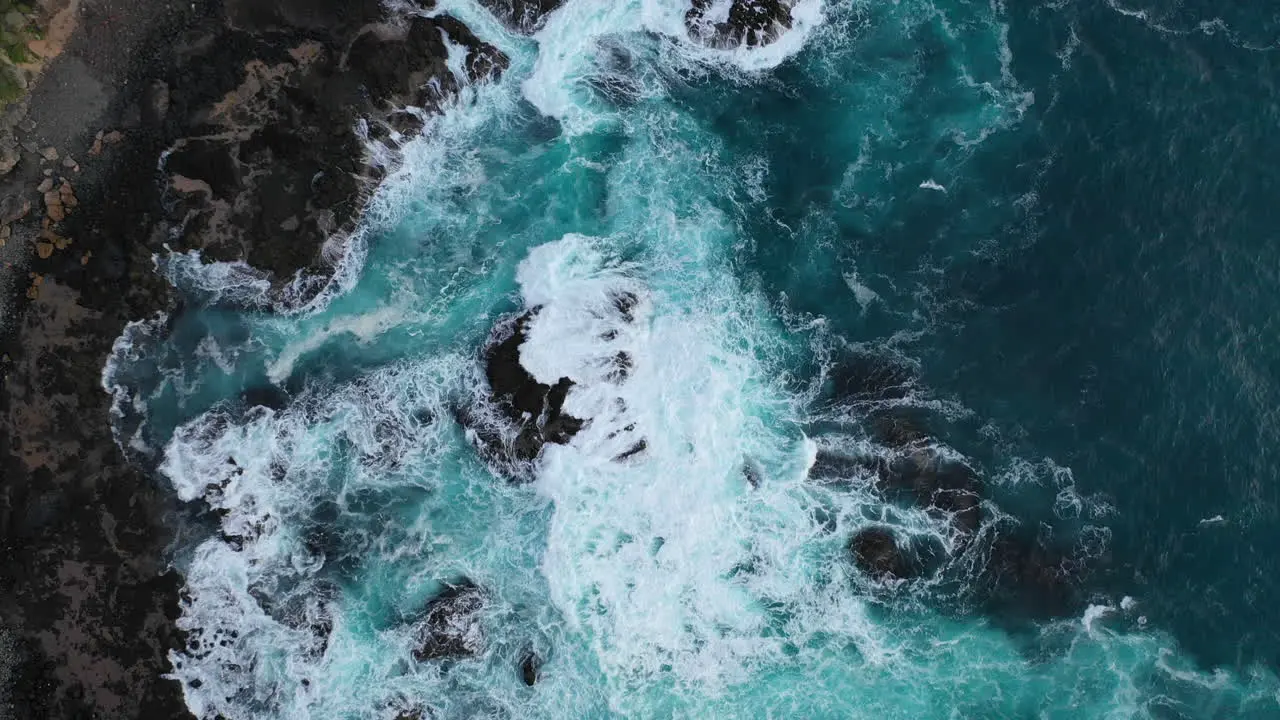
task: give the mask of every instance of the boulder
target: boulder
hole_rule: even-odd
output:
[[[994,539],[989,549],[988,558],[979,583],[988,611],[1008,619],[1047,619],[1069,617],[1077,614],[1084,609],[1084,596],[1077,565],[1066,554],[1043,541],[1015,531],[1007,530]]]
[[[485,594],[469,580],[463,578],[459,583],[447,585],[446,589],[428,602],[424,616],[417,629],[418,639],[413,654],[418,662],[472,656],[483,650],[485,640],[480,621],[480,615],[486,604]]]
[[[527,650],[522,656],[520,664],[520,674],[523,681],[527,686],[531,687],[536,684],[541,666],[542,660],[533,650]]]
[[[510,29],[525,34],[532,34],[542,27],[546,16],[561,5],[564,0],[479,0],[481,4]]]
[[[908,551],[900,545],[892,530],[885,527],[869,527],[858,532],[850,541],[849,548],[855,563],[862,572],[877,580],[905,579],[919,575],[919,569]]]
[[[507,418],[519,428],[517,438],[513,448],[515,460],[527,462],[535,459],[546,442],[565,444],[582,428],[584,422],[563,412],[563,404],[573,383],[568,377],[562,378],[553,386],[540,383],[520,364],[520,347],[526,339],[527,329],[539,310],[535,308],[522,314],[514,320],[500,325],[493,340],[484,352],[486,377],[493,400]]]
[[[717,22],[706,16],[716,4],[713,0],[693,0],[692,8],[686,13],[685,24],[692,38],[713,48],[730,49],[742,46],[757,47],[769,44],[778,39],[792,24],[791,9],[792,3],[787,0],[733,0],[727,19]]]
[[[967,533],[975,532],[982,520],[981,497],[981,484],[974,470],[962,462],[942,457],[934,448],[920,447],[915,450],[882,465],[879,480],[880,489],[889,497],[903,497],[917,505],[951,514],[953,525]]]

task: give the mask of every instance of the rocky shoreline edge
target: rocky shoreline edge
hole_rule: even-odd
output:
[[[189,718],[178,682],[167,678],[169,652],[186,643],[176,624],[183,578],[166,563],[183,508],[147,466],[125,456],[112,435],[112,397],[102,388],[102,368],[129,322],[182,311],[182,298],[156,268],[155,257],[196,250],[205,261],[242,262],[270,283],[270,300],[301,304],[324,287],[378,184],[392,168],[398,147],[420,133],[428,116],[459,95],[463,85],[495,79],[507,68],[508,58],[429,0],[405,0],[391,8],[378,0],[286,0],[265,5],[249,0],[42,0],[11,17],[0,11],[5,52],[27,62],[5,67],[20,91],[0,97],[0,391],[0,695],[0,718]],[[731,19],[713,27],[702,17],[708,3],[695,1],[686,19],[691,38],[715,48],[766,45],[790,24],[790,1],[735,0]],[[531,34],[563,0],[480,0],[512,32]],[[450,47],[465,49],[461,77],[447,63]],[[527,659],[522,671],[528,684],[536,675],[536,659]]]
[[[265,6],[245,0],[172,4],[164,0],[62,0],[61,7],[43,7],[44,20],[71,15],[63,49],[45,63],[25,95],[0,110],[0,139],[9,169],[0,180],[0,285],[7,297],[0,325],[0,536],[0,718],[187,718],[179,684],[166,678],[169,651],[184,642],[175,625],[182,578],[165,564],[179,509],[171,491],[125,457],[112,438],[110,397],[101,386],[102,367],[128,321],[181,311],[181,298],[155,269],[153,255],[197,250],[205,260],[243,261],[270,279],[274,291],[313,292],[324,285],[340,240],[357,226],[372,191],[390,168],[371,145],[393,150],[422,130],[424,118],[458,93],[461,84],[497,77],[507,66],[507,58],[427,0],[393,14],[377,0],[290,0]],[[494,8],[516,27],[533,27],[530,19],[554,4]],[[465,48],[464,78],[457,78],[446,64],[450,45]]]

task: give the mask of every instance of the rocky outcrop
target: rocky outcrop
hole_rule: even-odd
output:
[[[692,38],[714,48],[729,49],[742,46],[757,47],[772,43],[792,26],[791,8],[793,3],[788,0],[732,0],[726,18],[715,18],[710,14],[720,5],[714,0],[694,0],[691,9],[686,13],[685,22]]]
[[[857,567],[865,574],[878,580],[905,579],[919,575],[919,568],[909,550],[901,546],[893,531],[884,527],[869,527],[858,532],[850,541],[849,548]]]
[[[966,534],[975,533],[982,520],[981,487],[976,473],[966,463],[945,456],[932,447],[923,446],[881,464],[877,486],[890,498],[903,498],[917,505],[946,514],[954,527]]]
[[[545,443],[565,444],[584,426],[584,421],[565,413],[562,406],[574,382],[565,376],[552,386],[538,382],[520,363],[520,347],[525,341],[529,325],[537,315],[538,309],[534,308],[500,324],[484,353],[485,373],[493,403],[516,429],[514,441],[507,441],[500,432],[477,426],[471,413],[463,423],[473,427],[491,454],[506,456],[519,463],[528,463],[537,457]]]
[[[164,678],[168,652],[185,644],[175,625],[181,579],[166,563],[174,501],[167,487],[127,460],[111,433],[111,399],[101,386],[103,365],[127,323],[163,311],[177,317],[182,303],[155,269],[152,254],[198,248],[209,259],[246,260],[283,285],[300,270],[322,278],[329,268],[324,244],[357,224],[368,193],[386,170],[396,148],[464,84],[495,77],[507,60],[451,17],[397,19],[376,0],[302,0],[172,3],[138,0],[121,13],[112,3],[85,2],[67,17],[81,20],[25,98],[3,111],[17,134],[0,138],[0,210],[0,284],[9,298],[0,331],[0,634],[14,636],[17,662],[8,696],[15,718],[187,718],[178,683]],[[445,36],[468,53],[456,78],[445,61]],[[310,627],[321,650],[329,627],[319,604]],[[245,397],[246,405],[279,405],[281,397]],[[367,140],[388,150],[370,157]]]
[[[416,660],[420,662],[435,660],[460,658],[475,655],[483,650],[485,641],[480,616],[486,605],[485,594],[469,580],[464,579],[455,584],[448,585],[445,590],[430,600],[426,607],[423,619],[419,622],[417,630],[418,641],[413,653]]]
[[[221,30],[206,49],[204,36],[187,47],[167,78],[152,79],[144,93],[142,116],[174,137],[161,162],[168,221],[179,249],[199,249],[207,260],[243,260],[284,283],[300,270],[323,276],[327,268],[326,241],[350,232],[358,221],[370,191],[389,169],[383,159],[365,151],[369,140],[382,142],[392,150],[421,129],[424,117],[455,96],[461,83],[493,79],[507,67],[507,57],[481,41],[462,23],[446,15],[389,22],[380,9],[356,4],[342,21],[323,31],[311,28],[274,31],[271,39],[235,25],[253,14],[237,5],[232,25]],[[465,78],[456,78],[448,67],[447,40],[466,49]],[[200,67],[212,60],[215,67],[242,65],[241,73],[194,83],[183,78],[203,79]]]
[[[525,685],[531,687],[535,685],[538,681],[542,663],[541,657],[535,651],[529,650],[522,655],[520,663],[520,676]]]
[[[547,15],[563,4],[564,0],[480,0],[480,4],[487,9],[514,31],[531,34],[541,28]]]

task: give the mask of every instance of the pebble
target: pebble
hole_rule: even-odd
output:
[[[47,161],[52,162],[58,160],[59,154],[56,148],[52,146],[48,146],[39,151],[40,155]]]
[[[37,191],[41,193],[45,193],[49,191],[53,188],[53,181],[51,177],[46,177],[37,187]]]

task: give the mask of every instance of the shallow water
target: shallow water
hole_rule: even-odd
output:
[[[162,258],[169,277],[194,300],[186,314],[130,327],[103,378],[117,397],[118,433],[197,509],[176,560],[188,579],[182,621],[193,643],[172,658],[191,710],[201,717],[497,717],[1280,718],[1273,562],[1275,538],[1276,277],[1266,123],[1274,113],[1266,43],[1278,25],[1192,7],[934,2],[802,4],[790,34],[761,51],[708,51],[686,40],[677,1],[569,1],[533,39],[510,36],[474,5],[442,3],[514,60],[500,84],[476,86],[404,151],[332,291],[306,307],[272,313],[261,286],[230,268]],[[574,379],[565,410],[589,422],[567,445],[546,445],[526,485],[488,457],[458,414],[490,415],[482,351],[495,325],[520,308],[538,306],[520,362],[540,382]],[[822,476],[821,456],[892,457],[868,420],[889,410],[917,418],[938,453],[974,467],[985,491],[981,527],[961,533],[955,518],[883,495],[865,466]],[[1069,558],[1083,592],[1066,613],[986,599],[982,579],[999,537],[1033,537]],[[468,578],[485,597],[468,658],[414,659],[423,608],[443,587]],[[919,539],[943,558],[917,580],[879,583],[854,567],[848,539],[873,524]],[[521,661],[532,652],[543,660],[535,686],[522,682]],[[639,301],[621,313],[613,299],[629,291]]]

